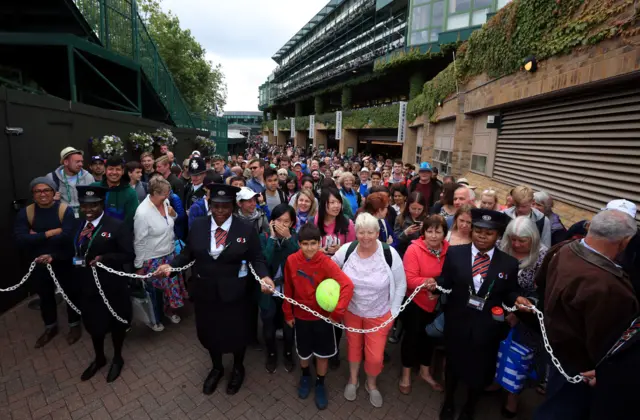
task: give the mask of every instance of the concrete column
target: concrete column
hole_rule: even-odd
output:
[[[418,127],[407,127],[405,134],[405,141],[403,145],[402,156],[402,162],[414,164],[416,156],[415,155],[416,151],[417,135]]]
[[[286,145],[287,141],[289,137],[289,133],[288,131],[278,130],[277,145]]]
[[[326,150],[327,144],[327,131],[325,130],[319,130],[315,127],[314,139],[313,143],[314,147],[318,147],[322,144]]]
[[[274,132],[271,130],[269,130],[268,133],[268,141],[270,145],[272,145],[276,144],[277,140],[275,134],[274,136]]]
[[[301,147],[306,149],[307,145],[307,139],[308,133],[305,129],[305,131],[301,131],[297,130],[294,137],[294,147]]]
[[[357,138],[358,140],[358,134],[357,130],[353,130],[343,129],[342,132],[342,140],[339,141],[339,153],[344,153],[346,154],[349,148],[353,148],[353,155],[356,155],[358,153],[357,149],[358,143]]]

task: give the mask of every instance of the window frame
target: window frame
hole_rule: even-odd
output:
[[[472,152],[471,156],[469,169],[471,172],[487,176],[487,168],[489,161],[489,157],[487,154],[473,153]],[[473,161],[475,156],[476,160],[478,158],[484,158],[484,171],[482,171],[473,167]]]
[[[452,150],[438,149],[434,147],[432,156],[432,160],[433,166],[437,166],[441,175],[451,175],[452,169],[452,154],[453,156]],[[447,161],[440,160],[443,151],[447,153]]]

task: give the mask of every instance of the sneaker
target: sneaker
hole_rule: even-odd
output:
[[[376,408],[381,408],[383,404],[383,399],[381,394],[379,390],[377,389],[371,390],[369,389],[367,384],[365,382],[365,390],[368,392],[369,396],[369,400],[372,405]]]
[[[356,385],[348,383],[345,388],[344,393],[344,398],[349,401],[355,401],[357,397],[357,390],[359,387],[359,383],[355,384]]]
[[[316,384],[315,389],[315,402],[316,406],[319,410],[323,410],[327,408],[328,404],[328,401],[326,393],[325,385],[323,384]]]
[[[294,370],[295,366],[292,355],[290,352],[289,354],[285,354],[284,357],[283,363],[285,371],[290,373]]]
[[[179,324],[181,321],[181,317],[175,314],[168,316],[169,320],[174,324]]]
[[[162,332],[164,329],[164,325],[161,323],[157,323],[159,324],[147,324],[147,326],[155,332]]]
[[[273,354],[268,354],[267,359],[265,366],[267,372],[272,374],[276,372],[277,364],[277,357],[275,353],[271,353]]]
[[[283,329],[277,329],[275,333],[275,335],[276,339],[281,340],[284,338],[283,331]]]
[[[309,376],[301,376],[300,382],[298,388],[298,394],[299,398],[304,399],[305,399],[309,396],[310,392],[311,382],[311,377]]]

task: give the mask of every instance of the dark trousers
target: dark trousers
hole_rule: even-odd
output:
[[[448,360],[445,371],[445,396],[444,405],[447,406],[454,407],[454,396],[459,382],[459,378],[455,374],[452,364]],[[472,417],[483,390],[469,387],[467,400],[464,405],[462,410],[467,413]]]
[[[592,395],[592,390],[586,383],[576,384],[571,384],[562,376],[556,368],[552,366],[549,375],[546,391],[546,400],[539,406],[534,415],[534,420],[585,420],[589,419],[590,404]]]
[[[434,320],[437,314],[434,312],[426,312],[412,301],[407,306],[402,318],[402,322],[404,327],[404,334],[401,345],[401,356],[402,366],[408,368],[412,368],[419,364],[425,366],[430,366],[435,345],[435,339],[433,339],[426,334],[425,327]]]
[[[56,287],[51,277],[46,265],[38,264],[32,274],[34,288],[40,299],[40,309],[42,318],[46,327],[52,327],[57,325],[57,304],[55,294]],[[65,293],[74,305],[79,306],[79,286],[74,284],[71,278],[71,263],[64,262],[58,263],[53,262],[52,267],[57,279]],[[68,322],[70,326],[79,325],[82,317],[67,305],[67,312]]]
[[[235,370],[244,371],[244,366],[243,364],[246,352],[246,347],[233,353],[234,358],[233,363],[233,369]],[[222,359],[223,354],[222,353],[209,350],[210,356],[212,361],[213,369],[217,369],[223,371],[224,367]]]
[[[267,309],[261,309],[260,314],[263,325],[263,334],[268,354],[276,354],[276,331],[279,327],[283,329],[284,342],[284,346],[283,350],[285,355],[289,356],[292,354],[293,342],[293,329],[284,323],[284,315],[282,309],[282,299],[272,296],[273,304]]]

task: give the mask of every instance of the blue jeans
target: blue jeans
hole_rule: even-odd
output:
[[[552,366],[549,375],[546,391],[546,400],[539,406],[534,415],[534,420],[589,420],[589,415],[592,390],[586,383],[574,384],[569,383],[554,366]]]

